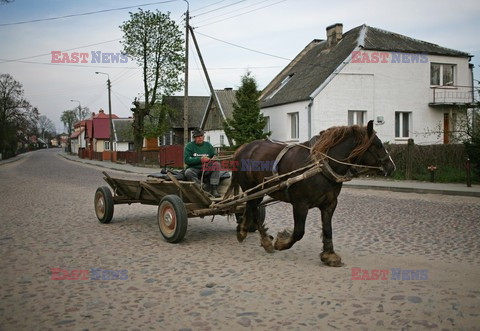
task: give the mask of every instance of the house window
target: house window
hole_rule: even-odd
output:
[[[134,149],[134,143],[133,142],[129,142],[128,145],[128,149],[129,151],[133,151]]]
[[[224,135],[220,135],[220,146],[224,146],[225,145],[224,142]]]
[[[445,64],[431,63],[431,85],[442,86],[454,86],[455,65],[451,64]]]
[[[348,125],[358,125],[362,126],[365,125],[366,111],[359,111],[349,110],[348,113]]]
[[[268,99],[272,99],[286,84],[290,81],[294,74],[291,74],[283,79],[279,86],[269,95],[265,98],[268,100]]]
[[[299,113],[297,112],[295,113],[290,113],[288,114],[290,122],[290,130],[291,134],[290,138],[293,139],[298,139],[299,137]]]
[[[270,117],[268,116],[263,117],[265,118],[266,122],[265,127],[263,129],[263,133],[269,133],[270,131]]]
[[[207,136],[207,141],[210,142],[210,136]]]
[[[108,141],[104,141],[104,150],[110,150],[110,142]]]
[[[406,138],[410,137],[410,130],[412,123],[411,116],[411,112],[395,112],[395,137],[398,138]]]

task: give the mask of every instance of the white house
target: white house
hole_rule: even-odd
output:
[[[133,118],[126,118],[120,119],[114,119],[112,120],[114,136],[114,150],[119,152],[128,151],[134,151],[134,143],[133,122]]]
[[[211,143],[215,147],[219,147],[230,146],[232,143],[225,133],[224,128],[224,121],[231,118],[233,113],[233,105],[236,101],[236,91],[231,88],[226,88],[222,90],[214,90],[218,103],[218,109],[213,96],[210,96],[209,101],[201,122],[201,127],[205,132],[205,139]]]
[[[455,129],[458,110],[462,107],[469,106],[473,101],[473,72],[469,54],[411,38],[365,25],[359,26],[343,34],[342,23],[327,27],[327,40],[314,40],[285,68],[277,76],[263,91],[260,100],[263,115],[267,117],[272,139],[295,142],[307,140],[328,127],[341,125],[364,124],[372,118],[375,122],[375,129],[382,140],[394,143],[403,143],[412,137],[419,144],[448,143],[451,132]],[[438,135],[439,128],[444,134]]]

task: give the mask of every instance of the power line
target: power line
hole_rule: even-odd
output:
[[[220,20],[209,23],[203,25],[198,27],[199,28],[214,24],[227,20],[240,16],[253,12],[259,10],[275,5],[284,2],[288,0],[283,0],[276,2],[256,9],[255,9],[236,15]]]
[[[213,9],[209,11],[198,14],[192,17],[196,17],[200,16],[216,11],[233,6],[239,3],[245,2],[247,0],[241,0],[234,3],[230,4],[214,9]]]
[[[196,9],[192,10],[192,12],[198,11],[204,9],[218,4],[224,2],[228,0],[222,0],[217,2],[216,2],[212,4],[207,5]]]
[[[292,61],[292,59],[287,58],[264,52],[256,50],[242,46],[229,42],[210,36],[196,31],[195,33],[199,34],[206,37],[223,43],[236,47],[253,52],[272,57],[278,58],[283,60]],[[285,0],[284,0],[282,1],[287,1]]]
[[[232,11],[222,14],[208,18],[204,20],[198,21],[200,22],[195,22],[195,24],[201,24],[201,23],[209,21],[223,16],[237,12],[241,10],[246,9],[251,7],[256,6],[262,3],[267,2],[272,0],[264,0],[257,3],[251,4],[247,6],[241,8],[235,9],[237,10]]]
[[[123,10],[128,9],[145,6],[149,6],[158,4],[162,4],[171,2],[180,1],[178,0],[168,0],[164,1],[142,4],[132,6],[122,7],[95,11],[76,14],[72,14],[54,17],[44,18],[31,20],[0,24],[0,27],[7,26],[16,25],[46,21],[56,20],[64,18],[69,18],[73,17],[84,16],[101,13]]]
[[[45,53],[37,55],[16,59],[0,59],[0,63],[13,62],[21,62],[21,60],[31,59],[33,58],[51,55],[51,51],[50,53]],[[78,49],[94,46],[98,45],[112,42],[122,40],[122,38],[119,38],[111,40],[97,43],[81,46],[63,50],[60,52],[65,52]]]

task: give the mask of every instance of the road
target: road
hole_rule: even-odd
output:
[[[241,245],[236,241],[235,222],[224,217],[190,219],[186,239],[178,245],[164,242],[156,224],[156,206],[132,205],[116,206],[112,224],[99,224],[94,213],[93,200],[95,189],[103,184],[101,169],[72,162],[59,157],[55,149],[32,152],[18,161],[0,166],[0,271],[0,330],[43,329],[139,330],[150,329],[173,330],[226,330],[413,329],[478,329],[480,324],[480,232],[479,228],[480,202],[479,198],[412,194],[367,190],[343,189],[334,219],[334,246],[346,265],[339,268],[327,267],[320,263],[321,225],[317,209],[308,214],[306,236],[290,250],[268,254],[260,246],[257,234],[250,234]],[[272,235],[292,225],[290,205],[280,203],[267,208],[267,221]],[[120,271],[119,280],[92,280],[92,269]],[[352,272],[365,277],[365,269],[371,278],[375,270],[388,270],[387,279],[367,280],[352,279]],[[60,279],[64,269],[73,279],[75,270],[89,270],[88,280]],[[110,171],[113,176],[139,177],[119,172]],[[420,271],[420,277],[416,281],[408,270]]]

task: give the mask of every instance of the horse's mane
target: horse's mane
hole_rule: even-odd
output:
[[[369,147],[376,135],[372,134],[369,138],[367,131],[367,127],[355,125],[351,126],[344,126],[332,127],[326,130],[321,131],[312,148],[311,149],[311,155],[312,159],[317,161],[323,159],[325,154],[327,154],[330,149],[342,142],[353,134],[356,146],[345,160],[350,160],[363,154]]]

